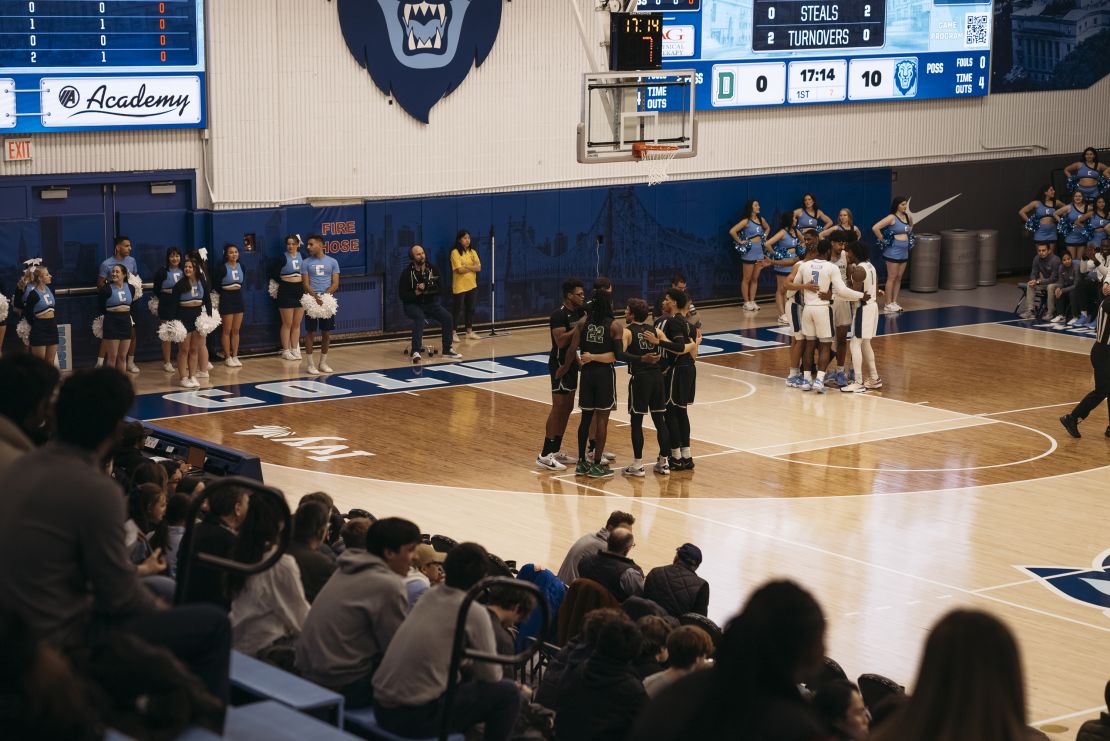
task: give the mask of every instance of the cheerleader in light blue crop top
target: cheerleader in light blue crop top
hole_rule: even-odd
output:
[[[768,260],[772,264],[776,279],[776,304],[779,314],[779,324],[789,324],[789,318],[786,313],[785,285],[794,265],[800,258],[802,253],[800,232],[792,225],[795,219],[794,215],[788,212],[783,214],[780,220],[778,231],[768,239],[765,245]]]
[[[745,311],[758,312],[758,305],[755,301],[759,275],[763,267],[764,251],[763,244],[770,227],[760,214],[760,203],[753,199],[746,203],[739,222],[730,229],[730,235],[740,250],[742,259],[742,269],[741,290]]]
[[[1086,203],[1093,203],[1098,194],[1105,191],[1107,184],[1107,166],[1099,163],[1097,151],[1093,147],[1089,147],[1083,151],[1082,159],[1066,167],[1064,171],[1068,178],[1068,189],[1081,193]]]
[[[832,221],[820,208],[814,196],[810,193],[804,193],[801,207],[793,211],[794,225],[799,232],[806,229],[814,229],[822,231],[832,225]]]
[[[1057,240],[1057,222],[1056,211],[1065,205],[1056,199],[1056,191],[1052,185],[1044,185],[1038,190],[1037,197],[1022,208],[1018,212],[1026,230],[1032,233],[1035,244],[1048,244],[1054,247]]]
[[[1098,251],[1102,243],[1107,237],[1106,227],[1110,224],[1110,214],[1107,209],[1107,197],[1104,195],[1100,195],[1095,199],[1093,212],[1088,222],[1089,231],[1090,235],[1088,243]]]
[[[887,271],[885,312],[895,313],[903,310],[897,302],[898,295],[908,259],[909,251],[912,246],[913,228],[913,219],[909,212],[909,198],[902,196],[895,196],[891,203],[890,214],[872,226],[872,231],[879,244],[886,244],[887,236],[883,234],[883,230],[888,230],[890,237],[890,243],[886,248],[884,254]]]
[[[1074,259],[1079,259],[1083,248],[1088,240],[1086,230],[1087,222],[1094,213],[1093,207],[1087,204],[1081,191],[1077,190],[1073,194],[1072,203],[1064,206],[1056,211],[1056,216],[1059,221],[1058,230],[1065,235],[1065,243],[1068,251]]]

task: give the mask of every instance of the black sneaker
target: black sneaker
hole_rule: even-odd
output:
[[[671,456],[668,460],[668,464],[671,471],[678,471],[685,470],[684,459],[678,458]]]
[[[691,458],[683,458],[682,460],[683,466],[683,470],[693,470],[695,467],[694,461],[691,456]]]
[[[1081,436],[1077,424],[1077,420],[1069,414],[1065,414],[1058,419],[1071,437],[1076,438],[1080,438]],[[1108,429],[1108,433],[1110,433],[1110,429]]]

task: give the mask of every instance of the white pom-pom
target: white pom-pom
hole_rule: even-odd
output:
[[[103,330],[104,316],[102,315],[95,318],[92,323],[92,334],[98,339],[103,339]]]
[[[307,316],[314,319],[321,319],[334,317],[338,310],[338,305],[337,301],[333,295],[325,293],[319,294],[320,298],[320,304],[311,294],[305,293],[300,300]]]
[[[272,299],[276,299],[278,294],[279,285],[276,280],[270,279],[268,285],[268,293]]]
[[[152,315],[157,316],[160,302],[158,295],[152,295],[148,302],[148,309]]]
[[[219,314],[214,312],[210,314],[202,310],[195,322],[195,328],[198,334],[202,336],[206,336],[221,325],[221,318]]]
[[[218,313],[219,309],[220,297],[218,293],[212,292],[210,296],[210,300],[212,307],[213,313]]]
[[[21,319],[16,328],[17,335],[25,345],[29,345],[29,338],[31,330],[30,325],[26,319]]]
[[[6,321],[8,315],[9,309],[9,302],[6,296],[0,294],[0,323]]]
[[[159,326],[158,333],[160,341],[178,344],[182,342],[186,339],[188,333],[182,322],[178,320],[171,320],[173,321],[164,322]]]
[[[128,275],[127,282],[133,287],[133,301],[137,300],[143,295],[142,280],[136,273],[131,273]]]

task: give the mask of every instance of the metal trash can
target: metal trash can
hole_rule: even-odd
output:
[[[909,268],[909,289],[914,292],[934,292],[938,290],[941,250],[941,236],[934,233],[921,233],[916,235],[914,248],[910,251]]]
[[[997,282],[998,231],[993,229],[983,229],[978,231],[977,236],[978,262],[978,286],[994,286]]]
[[[947,290],[972,290],[978,286],[978,261],[976,256],[977,238],[975,231],[964,229],[951,229],[942,232],[940,281],[940,288]]]

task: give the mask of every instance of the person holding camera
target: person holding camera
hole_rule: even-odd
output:
[[[402,273],[399,280],[399,289],[404,313],[412,322],[411,349],[413,364],[421,360],[420,351],[423,347],[423,332],[426,321],[430,319],[439,323],[442,329],[443,357],[460,360],[463,355],[452,350],[453,319],[451,313],[441,306],[438,301],[441,284],[440,274],[427,261],[425,253],[421,245],[414,245],[410,250],[411,263]]]

